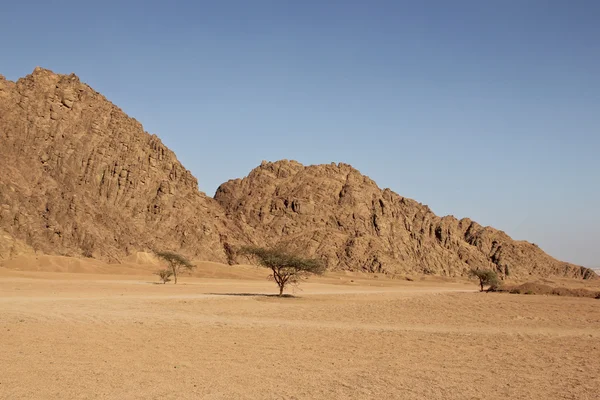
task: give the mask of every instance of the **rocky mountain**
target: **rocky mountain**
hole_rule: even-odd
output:
[[[225,208],[229,218],[237,222],[239,227],[260,244],[282,243],[325,259],[331,268],[346,269],[357,269],[370,272],[400,272],[421,273],[451,276],[466,274],[473,266],[495,269],[501,274],[517,277],[554,275],[584,278],[594,276],[588,269],[555,260],[533,244],[513,240],[503,232],[489,227],[484,227],[468,219],[459,220],[451,216],[437,217],[427,206],[401,196],[388,189],[382,190],[371,180],[348,164],[304,166],[297,162],[286,160],[273,163],[264,162],[244,179],[232,180],[220,186],[214,198]]]
[[[95,257],[116,261],[131,252],[156,248],[176,248],[188,254],[218,261],[227,261],[224,244],[232,231],[222,209],[215,200],[198,191],[197,180],[178,161],[174,153],[164,146],[158,137],[146,133],[140,123],[124,114],[121,110],[73,75],[67,77],[37,67],[32,74],[13,83],[0,76],[0,256],[6,258],[21,252],[36,251],[52,254]]]
[[[472,267],[488,267],[516,277],[557,275],[579,278],[596,278],[591,270],[555,260],[533,244],[514,241],[501,231],[479,225],[471,220],[435,216],[427,206],[382,188],[347,164],[305,166],[293,161],[264,162],[244,179],[231,180],[220,187],[213,199],[200,192],[196,180],[156,136],[146,133],[141,125],[73,75],[64,76],[37,67],[32,74],[15,82],[0,78],[0,260],[29,252],[100,258],[116,262],[133,252],[163,249],[179,251],[191,257],[223,262],[235,262],[234,248],[242,244],[285,245],[326,260],[330,268],[389,273],[423,273],[455,276],[464,274]]]

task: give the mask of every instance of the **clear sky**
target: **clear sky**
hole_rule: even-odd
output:
[[[383,186],[429,205],[436,214],[467,217],[503,230],[515,238],[532,241],[557,258],[590,266],[600,265],[600,2],[593,0],[354,1],[350,0],[128,1],[44,1],[2,1],[0,9],[0,73],[13,80],[30,73],[37,64],[63,74],[73,72],[163,139],[199,180],[200,189],[212,195],[221,182],[245,175],[263,160],[294,159],[306,164],[348,162]]]

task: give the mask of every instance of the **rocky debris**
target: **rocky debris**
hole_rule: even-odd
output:
[[[159,138],[144,131],[143,126],[73,75],[61,75],[37,67],[32,74],[15,82],[0,78],[0,260],[28,253],[88,257],[117,262],[137,253],[156,249],[177,251],[196,259],[236,263],[235,248],[242,244],[283,244],[326,260],[330,268],[389,273],[421,273],[451,276],[464,275],[472,267],[493,268],[503,276],[554,275],[581,278],[597,277],[591,270],[557,261],[531,243],[513,241],[504,233],[468,220],[435,216],[427,206],[382,188],[348,164],[306,166],[294,161],[264,162],[244,179],[231,180],[220,187],[213,199],[198,191],[197,180],[178,161],[174,153],[164,146]]]
[[[225,208],[228,217],[239,224],[258,245],[278,243],[305,251],[314,256],[323,257],[331,268],[336,269],[391,273],[420,273],[450,276],[465,275],[472,268],[487,268],[495,270],[503,277],[547,276],[552,275],[587,278],[596,276],[590,270],[555,260],[533,244],[514,241],[505,233],[489,227],[483,227],[468,219],[459,220],[451,216],[438,217],[425,205],[399,195],[388,189],[382,190],[371,180],[349,165],[339,164],[304,166],[298,162],[284,160],[276,162],[264,162],[244,179],[232,180],[220,186],[215,195],[216,200]]]

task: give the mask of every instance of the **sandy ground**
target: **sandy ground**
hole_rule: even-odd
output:
[[[127,274],[115,275],[112,269],[75,269],[76,273],[43,271],[39,266],[0,268],[0,399],[493,399],[599,399],[600,386],[600,301],[594,299],[476,293],[474,283],[372,279],[350,274],[334,274],[304,283],[294,299],[264,296],[275,291],[275,285],[265,280],[266,271],[250,267],[233,267],[207,263],[192,277],[182,277],[179,285],[158,285],[150,267],[127,270]]]

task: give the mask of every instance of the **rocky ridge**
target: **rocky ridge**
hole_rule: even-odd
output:
[[[471,268],[481,267],[495,269],[502,276],[509,275],[515,277],[555,275],[582,278],[594,277],[593,273],[588,269],[556,260],[531,243],[513,240],[503,232],[490,227],[484,227],[469,219],[458,220],[452,216],[438,217],[425,205],[399,195],[388,189],[382,190],[371,180],[349,165],[339,164],[304,166],[298,162],[282,160],[274,163],[264,162],[244,179],[232,180],[220,186],[214,197],[225,209],[229,218],[236,222],[248,237],[256,238],[259,244],[280,243],[325,259],[330,268],[392,273],[399,272],[434,274],[447,276],[466,275]]]
[[[132,253],[160,248],[179,251],[191,257],[220,262],[236,262],[232,249],[241,244],[284,244],[326,260],[330,268],[389,273],[422,273],[455,276],[464,274],[472,267],[488,267],[516,277],[557,275],[579,278],[596,278],[591,270],[555,260],[533,244],[514,241],[501,231],[479,225],[471,220],[435,216],[427,206],[382,188],[347,164],[305,166],[293,161],[265,162],[243,179],[231,180],[220,187],[213,199],[198,190],[197,180],[178,161],[174,153],[164,146],[158,137],[146,133],[141,125],[73,75],[60,75],[38,67],[32,74],[15,82],[0,78],[0,260],[29,252],[100,258],[115,262]]]
[[[140,123],[129,117],[105,98],[73,75],[60,75],[37,67],[32,74],[15,82],[0,78],[0,233],[3,238],[0,244],[4,258],[28,250],[51,254],[94,257],[118,261],[125,255],[139,249],[175,248],[189,255],[220,261],[227,261],[224,244],[231,229],[221,207],[213,199],[198,191],[197,179],[179,163],[174,153],[164,146],[158,137],[146,133]]]

